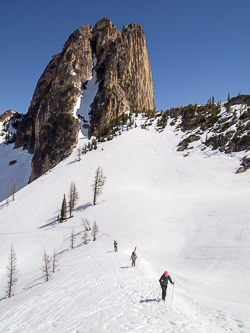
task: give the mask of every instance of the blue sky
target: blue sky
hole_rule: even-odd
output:
[[[105,0],[100,1],[76,0],[23,0],[1,0],[0,7],[0,67],[1,71],[0,90],[0,114],[9,109],[16,110],[22,113],[27,112],[37,82],[53,54],[61,52],[63,45],[71,33],[82,25],[89,24],[94,26],[97,21],[104,17],[109,17],[120,31],[124,24],[139,23],[145,32],[151,67],[155,92],[155,98],[157,110],[195,103],[201,104],[206,103],[209,97],[214,96],[216,101],[220,100],[226,101],[228,93],[233,96],[250,93],[249,85],[250,75],[250,17],[250,0],[205,0],[146,1],[138,0],[131,1]]]

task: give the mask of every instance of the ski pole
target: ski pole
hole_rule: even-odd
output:
[[[174,285],[173,283],[172,296],[172,301],[173,303],[173,299],[174,289]]]

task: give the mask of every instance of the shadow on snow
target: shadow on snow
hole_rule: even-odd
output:
[[[157,302],[160,302],[162,300],[155,298],[153,299],[148,299],[140,300],[140,303]]]

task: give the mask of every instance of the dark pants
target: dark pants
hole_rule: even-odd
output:
[[[135,259],[132,259],[132,268],[134,266],[135,268]]]
[[[167,284],[166,286],[162,286],[162,299],[165,300],[166,296],[167,288]]]

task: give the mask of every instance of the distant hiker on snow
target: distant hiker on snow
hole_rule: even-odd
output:
[[[130,260],[132,259],[132,268],[134,266],[135,268],[135,262],[137,258],[136,254],[133,250]]]
[[[165,301],[167,289],[168,283],[169,280],[170,282],[170,283],[174,285],[174,281],[173,283],[172,280],[167,271],[165,271],[159,280],[162,290],[162,299]]]
[[[114,242],[114,251],[117,252],[117,243],[115,239]]]

